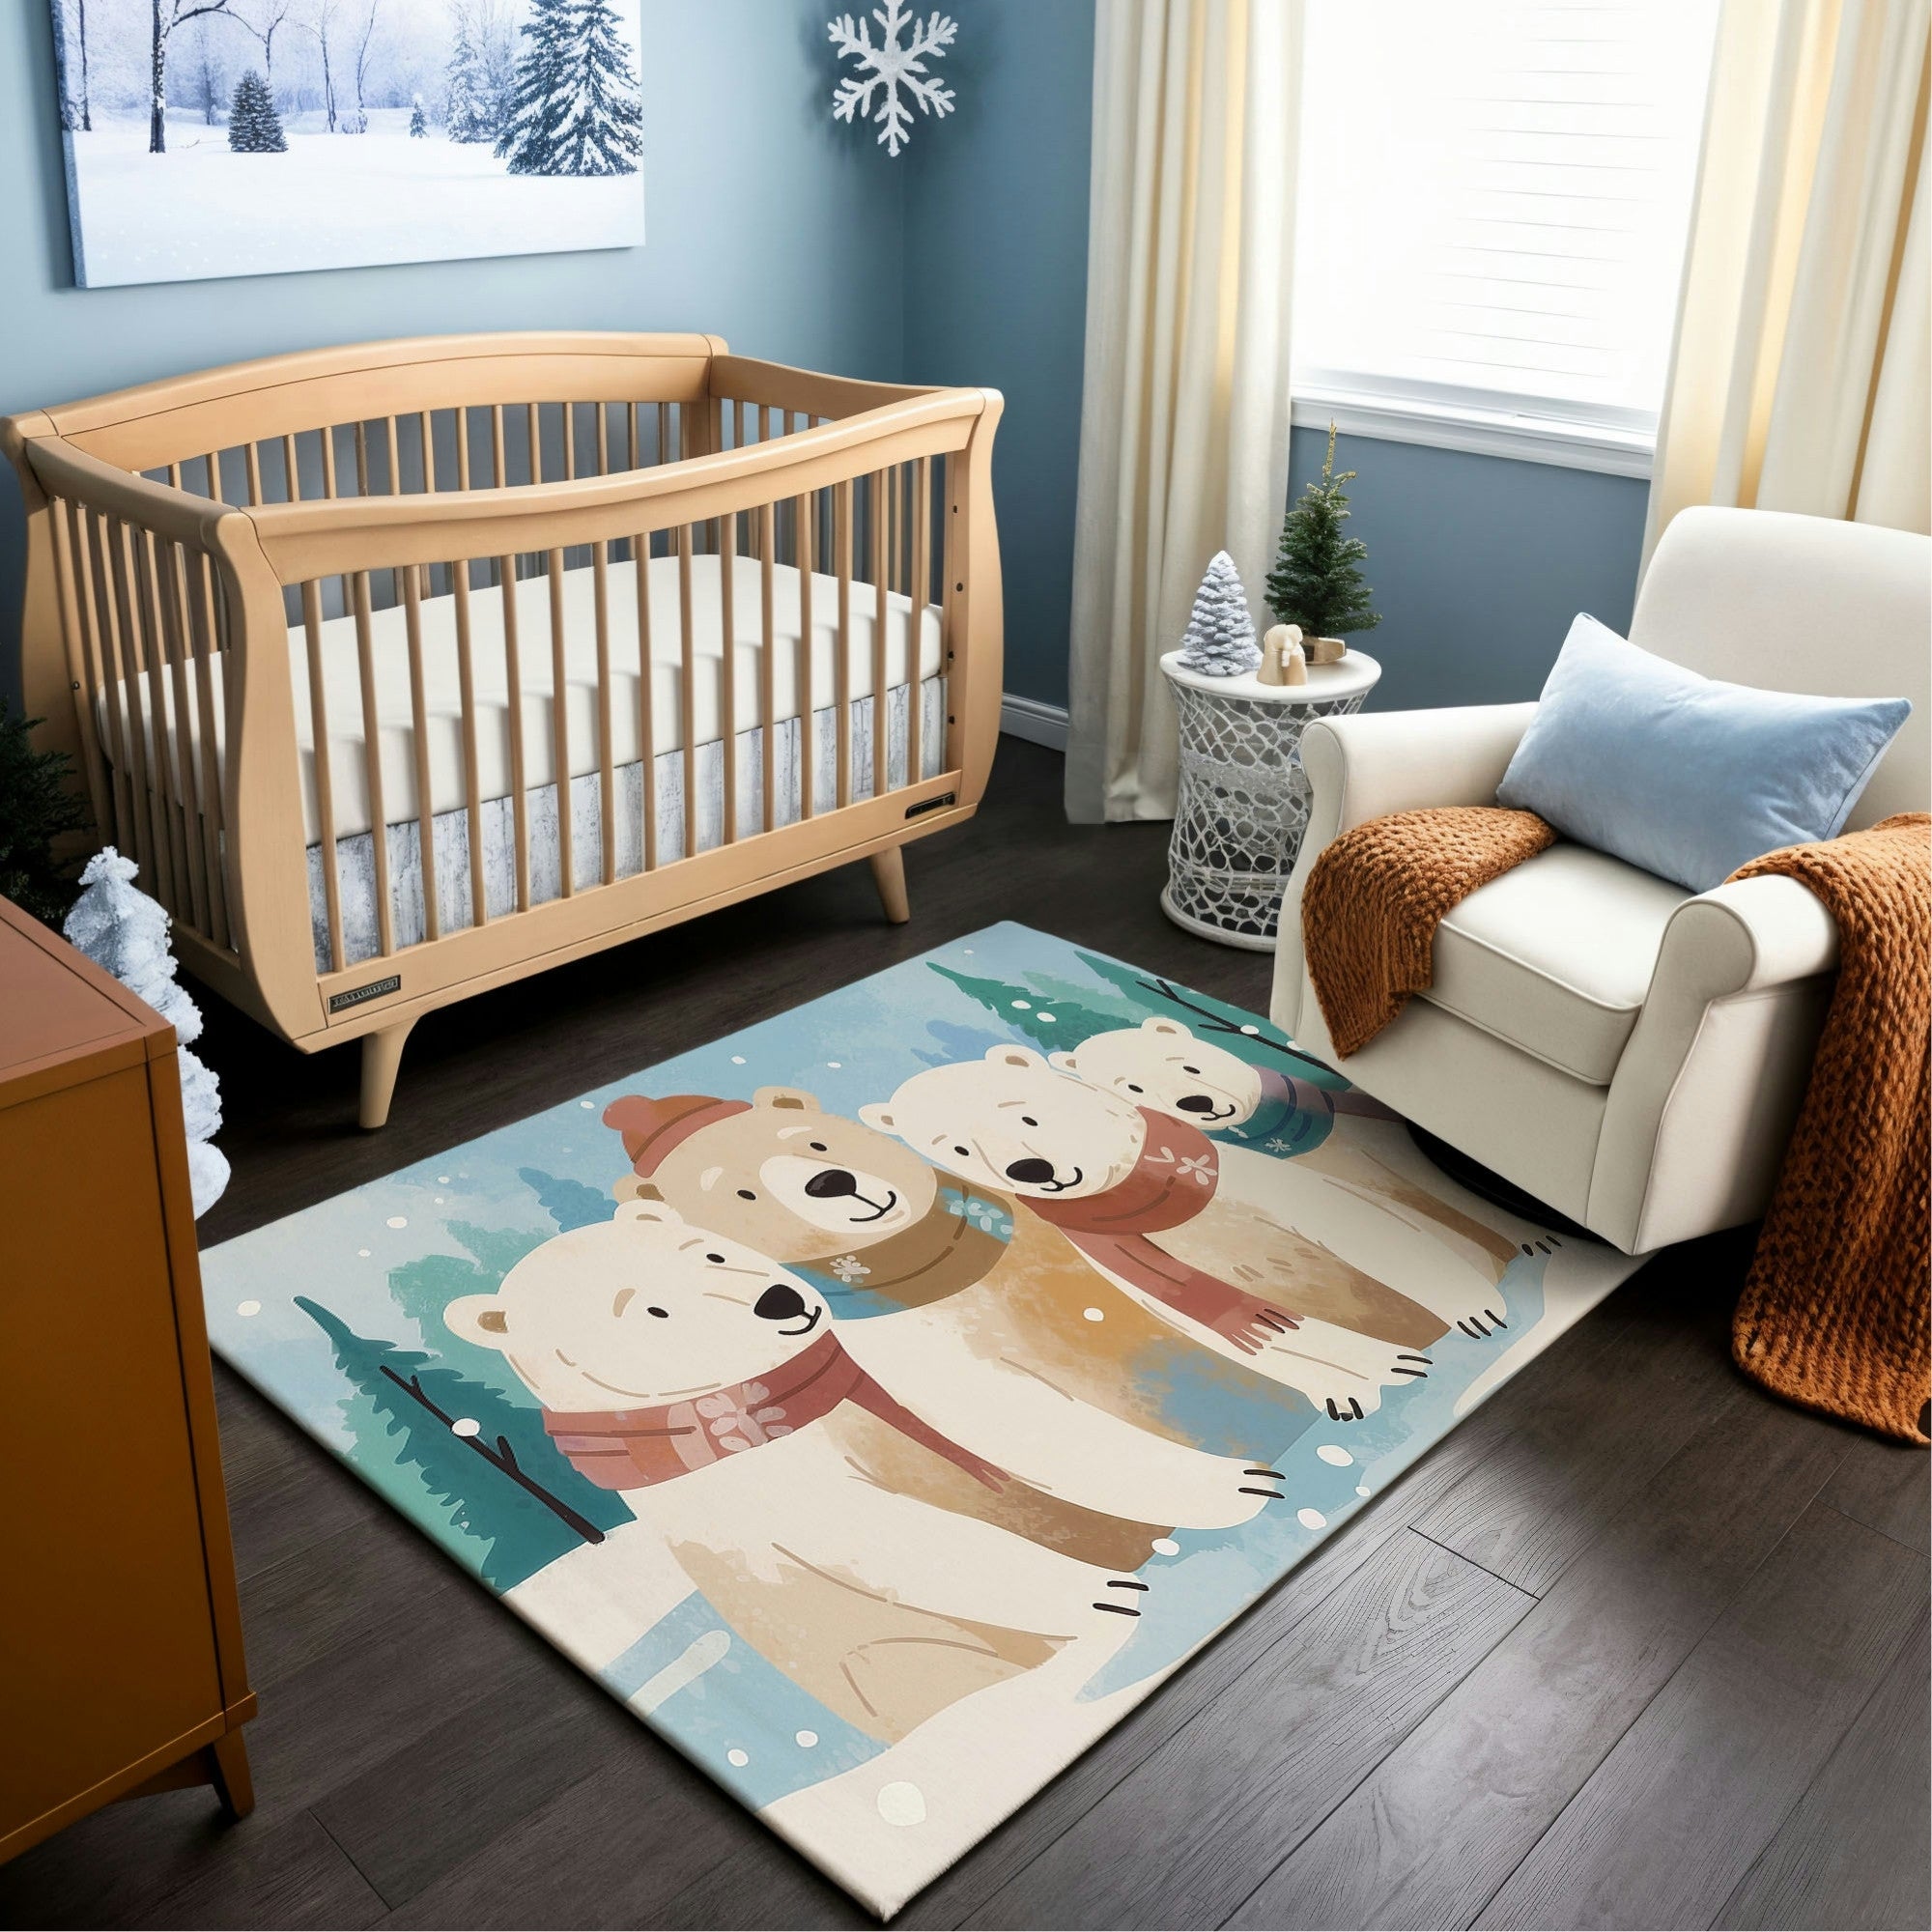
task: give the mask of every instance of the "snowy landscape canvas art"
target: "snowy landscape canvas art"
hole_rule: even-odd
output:
[[[95,287],[482,256],[625,247],[644,241],[642,61],[638,0],[51,0],[77,284]]]

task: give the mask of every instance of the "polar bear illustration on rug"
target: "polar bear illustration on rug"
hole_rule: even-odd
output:
[[[1354,1227],[1384,1254],[1400,1251],[1400,1233],[1378,1221],[1386,1216],[1422,1238],[1411,1242],[1399,1285],[1473,1340],[1508,1327],[1504,1276],[1520,1253],[1519,1240],[1405,1176],[1392,1164],[1402,1133],[1398,1117],[1372,1097],[1349,1088],[1332,1089],[1245,1061],[1171,1018],[1154,1016],[1138,1027],[1103,1032],[1049,1059],[1055,1068],[1202,1131],[1222,1145],[1222,1183],[1240,1198],[1271,1201],[1283,1218],[1313,1238],[1346,1243],[1349,1196],[1379,1218]]]
[[[980,1059],[932,1066],[902,1083],[890,1102],[861,1109],[866,1122],[979,1184],[1009,1187],[1147,1307],[1315,1400],[1335,1420],[1357,1420],[1379,1406],[1382,1390],[1423,1378],[1432,1364],[1425,1350],[1447,1331],[1446,1321],[1282,1221],[1266,1206],[1241,1200],[1220,1187],[1219,1149],[1187,1123],[1055,1070],[1031,1047],[996,1045]]]
[[[544,1406],[546,1429],[580,1472],[624,1496],[639,1522],[540,1572],[518,1595],[588,1594],[633,1637],[696,1586],[766,1660],[857,1728],[890,1743],[963,1697],[1040,1664],[1082,1637],[1111,1651],[1150,1587],[1129,1574],[1084,1561],[987,1520],[1021,1485],[906,1408],[842,1349],[823,1299],[805,1282],[749,1247],[685,1222],[662,1202],[622,1204],[611,1220],[558,1235],[518,1264],[496,1293],[452,1301],[444,1320],[464,1339],[497,1351]],[[1143,1559],[1151,1546],[1146,1525],[1117,1525]],[[683,1575],[667,1577],[661,1550]]]
[[[919,1414],[1052,1498],[1111,1516],[1194,1528],[1225,1528],[1248,1520],[1279,1496],[1268,1460],[1307,1427],[1312,1411],[1257,1376],[1202,1361],[1257,1438],[1239,1455],[1206,1453],[1190,1425],[1166,1413],[1161,1374],[1196,1349],[1100,1276],[1065,1236],[991,1189],[975,1196],[891,1136],[825,1111],[809,1092],[770,1086],[746,1102],[697,1095],[624,1096],[605,1110],[634,1166],[619,1190],[725,1231],[809,1279],[834,1309],[843,1345]]]

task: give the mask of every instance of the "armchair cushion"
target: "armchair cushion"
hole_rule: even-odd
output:
[[[1766,691],[1711,679],[1634,646],[1587,615],[1574,623],[1526,732],[1497,791],[1498,804],[1537,811],[1564,834],[1700,893],[1716,887],[1739,866],[1775,849],[1836,837],[1912,706],[1905,698],[1828,697]]]
[[[1644,1004],[1665,930],[1687,895],[1682,888],[1588,847],[1563,841],[1522,864],[1463,899],[1438,924],[1433,955],[1434,986],[1421,997],[1592,1086],[1608,1086]]]

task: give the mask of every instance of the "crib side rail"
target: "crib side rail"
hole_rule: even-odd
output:
[[[170,911],[185,956],[243,1004],[285,1025],[313,1015],[313,983],[274,969],[275,943],[258,943],[288,918],[287,891],[247,891],[244,870],[285,878],[301,852],[286,649],[247,650],[247,638],[282,639],[281,595],[243,514],[128,473],[28,423],[12,449],[25,485],[36,554],[29,566],[51,609],[27,634],[35,692],[53,696],[56,652],[68,700],[58,712],[87,784],[99,837],[137,862],[141,886]]]

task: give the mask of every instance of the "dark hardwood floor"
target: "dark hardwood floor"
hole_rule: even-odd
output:
[[[1779,1406],[1733,1373],[1725,1334],[1749,1243],[1727,1236],[1655,1260],[902,1916],[908,1926],[1927,1926],[1927,1458]],[[0,1919],[11,1925],[784,1926],[864,1924],[861,1911],[490,1598],[269,1406],[216,1369],[250,1664],[263,1714],[249,1731],[260,1808],[232,1828],[192,1791],[111,1807],[0,1869]],[[204,1055],[223,1075],[234,1184],[201,1230],[214,1242],[1002,918],[1026,922],[1264,1009],[1269,961],[1184,936],[1157,911],[1166,828],[1069,829],[1060,812],[1058,757],[1009,738],[980,818],[910,849],[913,923],[884,926],[865,867],[848,868],[430,1017],[409,1043],[391,1126],[356,1132],[353,1051],[304,1059],[212,1002]]]

